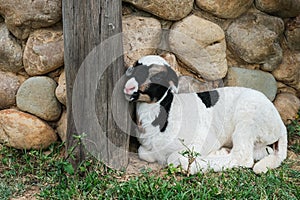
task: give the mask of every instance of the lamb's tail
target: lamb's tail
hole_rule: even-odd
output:
[[[273,144],[273,146],[274,152],[271,154],[265,157],[256,163],[253,168],[253,171],[258,174],[259,173],[264,173],[268,171],[268,169],[273,169],[279,167],[284,159],[287,157],[287,136],[286,131],[285,129],[285,134],[282,135],[277,142]]]

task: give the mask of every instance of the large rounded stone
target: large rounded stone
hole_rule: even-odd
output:
[[[193,7],[194,0],[179,0],[181,1],[175,0],[124,0],[122,1],[128,2],[132,4],[138,8],[151,13],[157,16],[167,20],[179,20],[185,17],[192,11]]]
[[[67,112],[65,109],[62,113],[62,114],[58,122],[57,121],[57,126],[56,130],[60,138],[63,142],[65,142],[67,137]]]
[[[172,53],[166,52],[168,53],[164,53],[160,55],[163,58],[168,62],[166,63],[169,63],[172,69],[176,72],[177,76],[188,76],[196,78],[196,79],[200,77],[195,76],[195,74],[192,74],[189,70],[188,72],[187,67],[185,67],[179,64],[177,60],[175,55]]]
[[[276,95],[277,91],[277,84],[275,79],[272,75],[272,74],[258,70],[254,70],[246,69],[242,68],[233,67],[229,68],[227,76],[225,80],[225,85],[228,86],[234,86],[251,88],[259,91],[263,93],[272,101],[273,101]]]
[[[15,38],[11,36],[5,24],[4,23],[0,23],[0,70],[4,71],[17,72],[21,69],[22,69],[22,50],[21,46],[17,42]]]
[[[293,88],[281,82],[277,82],[277,89],[278,87],[277,93],[290,93],[296,96],[297,96],[297,92],[296,89]]]
[[[148,17],[131,16],[127,17],[124,17],[122,21],[123,31],[124,60],[127,67],[133,65],[137,60],[143,56],[151,54],[155,54],[157,48],[160,42],[161,35],[162,31],[160,22],[157,19]]]
[[[10,109],[0,111],[0,141],[6,145],[12,147],[19,149],[42,149],[46,148],[51,144],[57,140],[57,136],[53,129],[49,125],[38,118],[27,113],[23,113],[23,112],[11,109]]]
[[[300,15],[295,18],[290,19],[287,23],[286,26],[285,32],[284,33],[287,43],[288,47],[292,50],[300,51]]]
[[[63,71],[60,76],[58,80],[58,85],[55,91],[56,96],[59,101],[64,105],[66,105],[66,86],[65,71]]]
[[[18,89],[20,85],[19,78],[15,74],[7,72],[1,72],[0,70],[0,109],[7,108],[14,105],[16,101],[16,94]]]
[[[196,3],[198,7],[221,18],[235,18],[247,11],[252,4],[254,0],[232,0],[228,1],[220,0],[213,0],[215,1],[209,0],[196,0]]]
[[[184,65],[188,66],[190,70],[204,78],[210,80],[217,80],[223,78],[226,74],[227,70],[226,51],[226,46],[224,32],[218,25],[197,16],[192,15],[176,23],[172,27],[169,36],[169,42],[171,50]]]
[[[274,102],[274,104],[280,114],[281,117],[284,123],[287,124],[291,123],[292,120],[296,120],[295,119],[300,108],[300,101],[297,97],[290,93],[282,93],[278,94]]]
[[[27,73],[32,76],[45,74],[58,68],[62,66],[64,62],[64,51],[63,34],[62,30],[56,29],[40,29],[35,31],[29,36],[24,52],[23,59],[24,67]]]
[[[55,81],[48,77],[32,77],[26,80],[20,87],[17,93],[16,99],[18,108],[24,111],[28,112],[48,121],[53,121],[58,119],[60,115],[61,111],[61,106],[55,96],[55,90],[57,85]]]
[[[51,71],[51,72],[46,75],[51,78],[57,82],[58,82],[59,78],[64,70],[64,67],[61,67],[53,71]]]
[[[179,70],[180,68],[179,63],[178,63],[175,55],[171,53],[167,52],[165,53],[164,53],[160,55],[163,59],[167,61],[167,62],[176,73],[178,76],[182,74]]]
[[[173,70],[175,71],[179,78],[178,89],[178,93],[186,93],[201,92],[209,90],[211,90],[220,86],[219,81],[204,81],[195,75],[188,71],[185,67],[181,66],[180,65],[177,61],[176,56],[173,54],[168,52],[161,55],[160,56],[166,60],[170,65]]]
[[[272,73],[276,79],[294,88],[300,92],[300,52],[294,52],[287,50],[284,51],[283,61],[282,62],[277,69],[275,69]]]
[[[190,76],[180,76],[179,79],[179,84],[178,89],[179,87],[179,93],[197,93],[205,91],[213,90],[213,89],[218,87],[218,85],[216,81],[202,82]]]
[[[22,39],[26,39],[31,31],[38,28],[51,26],[61,20],[62,14],[62,7],[61,0],[34,0],[36,1],[28,0],[0,0],[0,12],[4,17],[8,28],[17,38]]]
[[[294,17],[300,14],[300,0],[255,0],[255,4],[258,9],[264,12],[281,17],[285,18],[290,17]]]
[[[237,19],[228,27],[227,32],[227,43],[231,51],[235,54],[240,58],[249,63],[253,63],[260,64],[262,69],[267,71],[271,71],[275,69],[281,63],[282,59],[282,50],[279,43],[279,37],[282,33],[284,29],[284,25],[283,21],[279,18],[257,13],[249,13]]]

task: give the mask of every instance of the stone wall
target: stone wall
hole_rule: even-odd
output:
[[[169,61],[180,77],[180,92],[202,91],[223,86],[240,86],[249,87],[262,91],[275,105],[279,111],[285,124],[296,117],[300,104],[300,0],[233,0],[229,1],[217,0],[213,1],[209,0],[123,0],[123,22],[125,62],[126,67],[131,65],[142,56],[150,54],[159,54]],[[61,4],[61,0],[44,0],[34,1],[12,0],[0,0],[0,142],[13,147],[23,149],[38,148],[45,148],[60,138],[63,142],[66,137],[66,101],[65,80],[63,56],[63,40]]]

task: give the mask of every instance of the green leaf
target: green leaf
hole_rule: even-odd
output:
[[[64,166],[64,171],[71,175],[75,174],[73,173],[75,172],[73,167],[71,163],[65,163]]]

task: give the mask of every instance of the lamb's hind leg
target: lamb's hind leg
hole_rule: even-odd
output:
[[[233,146],[231,151],[230,154],[231,158],[236,166],[239,166],[249,168],[253,167],[254,161],[254,135],[256,131],[256,125],[247,121],[241,121],[236,127],[234,132],[232,136],[232,142]]]
[[[252,131],[255,130],[255,127],[251,127],[244,122],[237,125],[235,131],[232,136],[233,147],[231,151],[228,155],[209,155],[205,157],[197,157],[190,167],[191,173],[196,173],[200,171],[204,172],[208,169],[212,169],[215,171],[220,171],[226,169],[240,166],[249,168],[253,167],[254,162],[253,155],[253,150],[254,144]],[[188,165],[188,160],[181,157],[179,161],[183,168]]]

